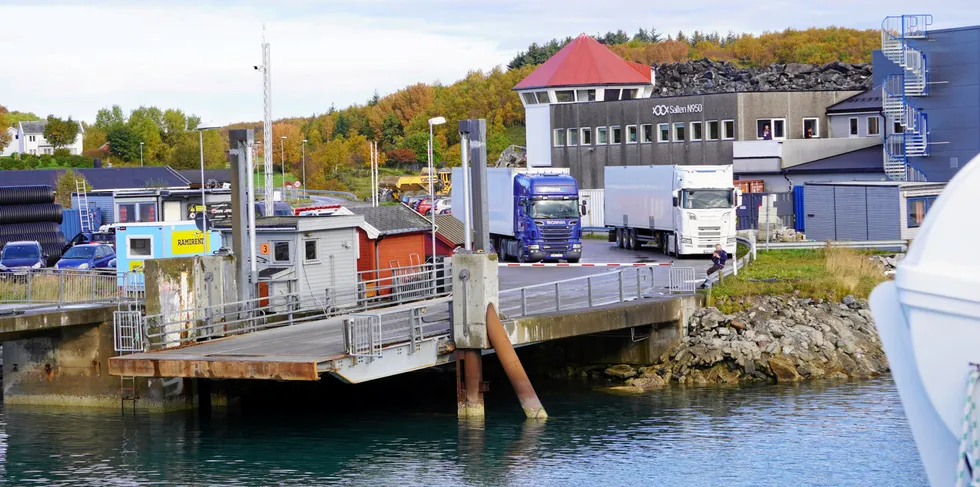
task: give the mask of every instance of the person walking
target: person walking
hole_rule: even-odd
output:
[[[726,251],[723,250],[720,244],[716,244],[714,252],[712,255],[712,259],[713,265],[706,270],[706,278],[704,282],[701,286],[702,289],[707,287],[711,279],[711,275],[717,272],[721,272],[724,268],[728,259],[728,255]]]

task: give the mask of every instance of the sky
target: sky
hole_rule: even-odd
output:
[[[829,25],[878,29],[884,16],[927,10],[935,16],[934,29],[980,24],[980,10],[969,0],[945,0],[924,10],[922,3],[909,0],[874,1],[828,0],[750,2],[742,0],[657,3],[613,3],[579,0],[263,0],[129,0],[0,0],[0,103],[9,109],[93,121],[98,109],[118,103],[127,113],[140,105],[177,108],[200,116],[205,123],[222,124],[263,119],[262,75],[252,67],[261,64],[262,29],[271,48],[273,118],[306,116],[367,101],[376,90],[383,95],[417,82],[450,84],[472,71],[502,66],[531,43],[586,33],[593,34],[622,29],[631,34],[641,27],[667,33],[702,31],[749,33]]]

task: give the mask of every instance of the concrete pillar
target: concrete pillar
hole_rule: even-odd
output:
[[[453,287],[453,339],[457,349],[486,349],[490,348],[486,330],[486,310],[488,305],[493,304],[495,308],[499,307],[498,294],[498,263],[496,254],[456,252],[452,257]]]

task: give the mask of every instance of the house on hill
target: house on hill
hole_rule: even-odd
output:
[[[18,123],[17,132],[15,136],[15,141],[11,145],[16,145],[17,150],[13,151],[21,154],[42,155],[52,155],[55,149],[44,137],[44,130],[48,121],[27,121]],[[79,125],[78,135],[73,143],[65,147],[71,155],[80,155],[83,151],[83,140],[84,130],[80,122]]]

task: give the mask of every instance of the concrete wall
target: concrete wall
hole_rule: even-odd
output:
[[[529,166],[552,166],[551,135],[551,122],[549,105],[533,105],[525,107],[526,115],[526,138],[527,160]]]
[[[756,133],[757,121],[761,119],[785,119],[786,139],[803,139],[803,118],[818,118],[818,137],[829,138],[829,121],[826,115],[827,107],[859,93],[858,91],[811,91],[809,92],[782,92],[738,93],[738,117],[736,125],[738,140],[755,140],[759,138]]]
[[[980,26],[962,28],[931,31],[928,39],[910,41],[910,46],[921,51],[927,56],[928,79],[930,83],[928,96],[911,98],[910,104],[923,110],[928,117],[931,156],[911,158],[910,164],[923,173],[929,181],[945,182],[980,152]],[[882,55],[879,51],[875,51],[873,57],[873,69],[876,87],[880,85],[887,75],[900,73],[900,68]],[[887,128],[891,134],[890,121]]]
[[[183,326],[190,326],[196,324],[194,320],[204,317],[203,308],[210,308],[215,313],[220,313],[222,304],[237,301],[237,284],[235,278],[234,257],[206,256],[195,256],[182,258],[152,259],[145,261],[146,297],[146,316],[162,315],[165,322],[183,322]],[[176,340],[182,331],[182,325],[172,324],[162,329],[154,329],[151,323],[151,333],[160,331],[168,333],[168,339]],[[200,318],[181,311],[199,308]],[[211,278],[207,279],[209,273]]]
[[[718,140],[710,141],[704,140],[708,133],[707,121],[736,120],[736,94],[714,94],[695,96],[667,98],[653,98],[623,101],[562,104],[551,106],[551,126],[556,129],[589,127],[592,132],[592,144],[572,146],[552,147],[552,164],[556,167],[568,167],[582,189],[598,189],[604,187],[603,173],[606,166],[664,164],[693,165],[729,164],[732,158],[732,141]],[[687,133],[684,142],[658,141],[657,124],[664,123],[672,124],[682,122]],[[619,144],[613,143],[611,128],[607,144],[599,144],[598,127],[620,127],[623,136]],[[701,112],[663,113],[662,108],[655,112],[654,107],[686,107],[700,104]],[[702,141],[691,141],[691,122],[702,122]],[[642,125],[650,125],[653,135],[653,142],[643,142]],[[630,142],[627,136],[630,125],[637,126],[637,142]],[[548,137],[554,143],[552,132]]]

